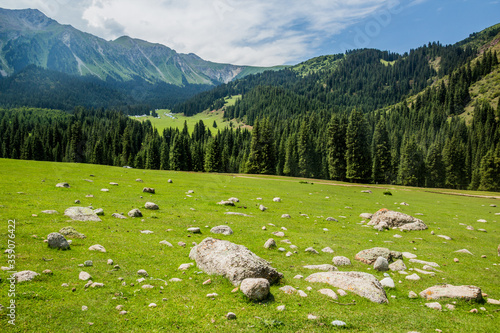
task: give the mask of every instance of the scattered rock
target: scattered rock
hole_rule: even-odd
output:
[[[87,281],[87,280],[91,279],[91,275],[89,273],[82,271],[79,274],[79,279],[83,281]]]
[[[209,279],[205,281],[204,280],[203,285],[208,285],[212,283],[212,281],[213,280]]]
[[[329,247],[326,247],[321,250],[321,251],[325,253],[334,253],[334,250]]]
[[[186,270],[187,270],[193,266],[195,265],[192,263],[187,263],[185,264],[181,264],[178,269],[179,270],[183,271]]]
[[[471,300],[479,302],[482,301],[482,293],[480,288],[473,286],[469,285],[459,286],[455,286],[447,284],[442,285],[437,285],[426,289],[420,293],[419,296],[428,300],[432,300],[444,298],[456,298],[465,300],[469,301]]]
[[[120,185],[119,184],[115,182],[110,182],[109,185],[116,186]]]
[[[364,263],[371,265],[376,261],[378,257],[382,257],[389,261],[393,259],[399,259],[403,256],[400,252],[392,251],[386,248],[376,247],[371,249],[363,250],[356,254],[355,259]]]
[[[374,193],[370,190],[364,190],[360,192],[363,193],[371,194]]]
[[[338,295],[342,297],[343,297],[348,295],[347,292],[342,289],[338,289],[337,292]]]
[[[420,277],[415,273],[410,275],[409,275],[404,278],[408,280],[416,281],[420,280]]]
[[[77,201],[76,199],[74,203],[76,204],[80,204],[81,203],[80,200],[77,199]]]
[[[426,303],[425,305],[429,308],[442,311],[442,307],[440,303],[436,302],[432,303]]]
[[[487,223],[487,220],[483,219],[478,219],[477,222],[483,223]]]
[[[259,208],[261,211],[266,211],[268,208],[262,205],[260,205]]]
[[[277,197],[275,197],[274,199],[273,197],[273,202],[281,202],[281,198]]]
[[[327,272],[332,271],[338,271],[338,270],[335,266],[328,264],[325,264],[321,265],[307,265],[302,267],[308,269],[312,270],[316,270],[327,271]]]
[[[496,300],[491,298],[488,298],[487,301],[488,304],[496,305],[500,305],[500,300]]]
[[[455,251],[455,253],[462,253],[466,254],[473,255],[469,250],[465,249],[463,249]]]
[[[277,247],[275,240],[273,238],[269,238],[271,239],[268,239],[264,245],[264,248],[268,249],[272,249]]]
[[[437,235],[437,237],[439,237],[449,241],[450,240],[452,240],[452,238],[448,236],[444,235]]]
[[[409,259],[410,263],[416,263],[424,265],[432,266],[433,267],[438,268],[440,267],[439,264],[438,264],[434,262],[429,262],[421,260],[415,259]]]
[[[181,241],[179,241],[178,244],[178,246],[185,247],[186,247],[186,243]]]
[[[124,310],[122,311],[120,311],[119,314],[122,315],[126,315],[128,312]]]
[[[144,187],[143,190],[144,193],[148,193],[155,194],[155,189],[153,188],[148,187]]]
[[[101,216],[105,215],[104,214],[104,210],[101,208],[97,208],[99,209],[96,209],[93,211],[96,215]]]
[[[201,229],[198,227],[190,227],[192,228],[188,228],[187,231],[194,234],[201,234]]]
[[[349,266],[351,265],[351,261],[347,257],[341,256],[335,256],[337,257],[333,257],[332,261],[335,266]],[[324,252],[327,252],[322,250],[324,250],[325,249],[321,250]]]
[[[138,209],[132,209],[132,210],[128,212],[128,216],[131,217],[141,217],[143,216],[141,211]]]
[[[60,214],[55,210],[43,210],[42,213],[47,214],[51,214],[49,215],[56,214]]]
[[[96,282],[92,283],[90,287],[95,288],[100,288],[104,287],[104,284],[102,283],[101,283]]]
[[[88,309],[88,307],[84,305],[84,307],[83,305],[81,309],[83,310],[81,311],[87,311]]]
[[[151,210],[158,210],[159,208],[160,207],[156,204],[152,202],[146,202],[145,204],[145,208]]]
[[[391,288],[395,288],[395,284],[391,277],[387,277],[383,279],[380,282],[383,287]]]
[[[332,217],[328,217],[327,216],[326,221],[329,221],[338,222],[338,220]]]
[[[109,189],[104,188],[100,190],[103,192],[109,192]]]
[[[374,214],[368,213],[363,213],[358,216],[364,219],[372,219],[373,215]]]
[[[146,270],[142,269],[141,269],[137,271],[137,275],[142,276],[147,276],[145,277],[149,276]]]
[[[89,260],[88,260],[84,262],[84,266],[87,267],[92,267],[93,265],[93,261]]]
[[[114,263],[112,259],[108,259],[107,262],[108,265],[113,265]]]
[[[165,240],[158,242],[163,245],[167,245],[169,247],[173,247],[173,245],[169,242]]]
[[[268,297],[270,290],[270,284],[268,280],[263,278],[247,278],[242,281],[240,286],[240,290],[250,299],[255,301],[259,301],[264,299]]]
[[[41,273],[48,275],[53,275],[53,272],[51,270],[47,269],[45,270]]]
[[[283,311],[287,308],[286,307],[285,305],[281,305],[277,307],[277,310],[279,311]]]
[[[281,218],[290,218],[292,217],[288,214],[282,214]]]
[[[316,320],[318,317],[314,315],[310,314],[308,314],[308,319],[311,320]]]
[[[233,231],[229,226],[225,225],[222,225],[214,227],[210,230],[210,232],[215,234],[232,235],[233,233]]]
[[[276,236],[277,237],[285,237],[285,236],[284,232],[280,232],[282,231],[278,232],[273,232],[272,234]]]
[[[226,200],[222,200],[224,201],[221,201],[217,203],[218,205],[229,206],[235,206],[235,203],[232,201]]]
[[[338,296],[333,290],[325,288],[326,289],[322,289],[318,290],[318,292],[331,298],[335,300],[338,300]]]
[[[58,233],[52,233],[47,236],[48,244],[49,247],[52,248],[64,250],[70,249],[70,245],[66,239],[62,234]]]
[[[227,200],[229,201],[233,201],[231,202],[238,203],[240,200],[239,199],[235,197],[232,197]]]
[[[389,269],[392,271],[405,271],[407,268],[403,261],[403,260],[400,259],[389,265]]]
[[[105,248],[102,245],[96,244],[97,245],[93,245],[90,247],[89,248],[90,251],[93,251],[106,252]]]
[[[389,265],[387,259],[383,257],[378,257],[374,263],[374,269],[378,271],[385,271],[389,270]]]
[[[64,215],[69,217],[74,220],[82,221],[86,221],[101,222],[101,219],[95,214],[93,210],[87,207],[70,207],[65,210]]]
[[[237,319],[236,314],[233,313],[233,312],[229,312],[226,314],[226,318],[229,320],[233,320]]]
[[[69,183],[65,182],[60,183],[56,184],[56,187],[59,188],[70,188],[70,187]]]
[[[418,298],[418,296],[415,292],[411,291],[410,291],[408,295],[408,296],[410,299],[414,299]]]
[[[157,304],[153,303],[151,303],[147,306],[150,308],[154,308],[157,307]]]
[[[319,252],[314,249],[315,248],[309,247],[305,249],[305,252],[307,252],[315,254],[319,254]]]
[[[123,215],[118,213],[114,213],[113,212],[112,217],[120,219],[125,219],[127,218]]]
[[[143,234],[153,234],[154,232],[150,230],[141,230],[140,232]]]
[[[308,282],[312,282],[327,283],[337,288],[347,289],[352,292],[358,295],[366,298],[373,302],[380,303],[386,303],[388,302],[386,294],[380,282],[371,274],[360,272],[324,272],[320,273],[316,273],[311,275],[305,279]]]
[[[142,287],[140,288],[145,289],[153,289],[154,287],[154,286],[147,284],[146,285],[142,285]]]
[[[169,183],[173,183],[172,179],[168,179],[167,183],[168,182]]]
[[[348,325],[344,322],[339,320],[335,320],[331,322],[331,325],[334,326],[340,326],[340,327]]]
[[[403,252],[402,254],[404,258],[409,259],[413,259],[417,258],[417,255],[407,252]]]
[[[366,225],[374,226],[375,229],[380,230],[396,228],[409,231],[414,230],[424,230],[428,228],[421,220],[406,214],[399,212],[391,211],[384,208],[376,212],[372,217],[371,221]]]
[[[478,310],[476,309],[472,309],[468,312],[473,313],[478,313]]]
[[[307,295],[304,291],[300,290],[298,290],[297,293],[300,297],[307,297]]]
[[[452,311],[455,310],[456,306],[455,308],[455,305],[450,304],[446,304],[445,306],[448,310]]]
[[[228,215],[242,216],[245,217],[253,217],[250,215],[238,212],[226,212],[223,214]]]
[[[195,260],[198,267],[208,274],[216,274],[221,275],[229,279],[233,285],[238,286],[245,278],[263,278],[268,279],[270,283],[278,282],[283,276],[282,274],[270,266],[268,262],[259,257],[242,245],[238,245],[230,242],[211,238],[207,238],[198,245],[192,248],[189,255],[190,259]]]

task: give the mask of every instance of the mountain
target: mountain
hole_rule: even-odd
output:
[[[22,10],[0,9],[0,75],[4,77],[14,75],[30,65],[77,76],[92,76],[104,81],[110,80],[121,82],[132,81],[139,78],[153,84],[162,82],[179,86],[190,84],[215,85],[229,82],[234,79],[269,70],[270,68],[253,67],[222,64],[206,61],[194,54],[181,54],[163,45],[123,36],[113,41],[109,41],[78,30],[69,25],[62,25],[37,10],[30,9]]]

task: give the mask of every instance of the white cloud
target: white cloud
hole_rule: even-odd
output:
[[[269,66],[299,61],[315,54],[315,49],[346,28],[380,10],[389,7],[399,5],[399,0],[316,0],[302,1],[280,0],[131,0],[55,0],[51,1],[31,0],[8,0],[3,2],[21,8],[38,8],[62,23],[70,23],[77,28],[97,35],[106,39],[114,39],[123,34],[153,42],[158,42],[183,53],[195,53],[205,59],[217,62]],[[418,3],[426,0],[414,0]]]

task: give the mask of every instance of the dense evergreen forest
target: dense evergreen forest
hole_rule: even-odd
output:
[[[191,135],[188,129],[167,129],[160,133],[147,121],[142,123],[131,119],[118,110],[78,107],[72,113],[26,108],[0,110],[0,157],[102,164],[150,169],[270,174],[327,179],[364,183],[393,184],[464,189],[500,190],[500,107],[487,100],[478,100],[474,106],[473,116],[467,117],[463,109],[471,100],[470,89],[473,84],[499,68],[498,54],[473,43],[448,46],[432,43],[402,55],[374,50],[359,50],[328,57],[331,67],[318,69],[311,65],[324,61],[318,58],[290,69],[250,76],[203,93],[175,107],[173,111],[194,114],[208,108],[218,109],[224,106],[224,97],[239,94],[243,96],[234,106],[224,107],[226,119],[236,118],[252,126],[252,130],[238,129],[211,130],[200,120]],[[470,38],[474,41],[483,35],[475,35]]]

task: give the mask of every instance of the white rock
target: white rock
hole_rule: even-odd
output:
[[[421,279],[420,278],[415,272],[415,274],[409,275],[405,277],[408,280],[416,281]]]
[[[439,264],[438,264],[434,262],[429,262],[421,260],[415,259],[409,259],[410,263],[416,263],[424,265],[427,265],[438,268],[440,267]]]
[[[403,257],[409,259],[413,259],[417,258],[417,255],[407,252],[402,252]]]
[[[151,308],[157,307],[157,304],[153,303],[151,303],[147,306]]]
[[[191,267],[195,265],[192,263],[187,263],[185,264],[181,264],[178,269],[178,270],[185,271],[183,270],[187,270]]]
[[[334,326],[344,326],[348,325],[344,322],[339,320],[335,320],[331,322],[331,325]]]
[[[333,249],[330,248],[330,247],[326,247],[324,248],[320,251],[327,253],[334,253]]]
[[[380,282],[383,287],[391,288],[395,288],[395,284],[391,277],[387,277],[383,279]]]
[[[165,240],[158,242],[163,245],[167,245],[169,247],[173,247],[173,245],[169,242]]]
[[[79,274],[79,279],[85,281],[89,280],[90,278],[91,280],[91,275],[89,273],[82,271]]]
[[[307,297],[307,295],[304,291],[300,290],[297,291],[297,292],[299,296],[303,297]]]
[[[112,259],[108,259],[107,262],[108,265],[113,265],[114,263]]]
[[[338,298],[338,296],[333,290],[325,288],[326,289],[322,289],[318,290],[318,292],[331,298],[335,300],[339,299]]]
[[[281,305],[277,307],[277,310],[279,311],[283,311],[287,308],[286,307],[285,305]]]
[[[102,245],[96,244],[97,245],[92,245],[91,247],[87,248],[91,251],[106,252],[106,250]]]
[[[441,304],[437,302],[432,302],[434,303],[425,303],[426,306],[432,309],[438,310],[442,310],[442,308]]]
[[[137,274],[141,276],[146,276],[147,278],[148,274],[146,271],[147,270],[142,269],[140,270],[139,271],[138,269]]]

